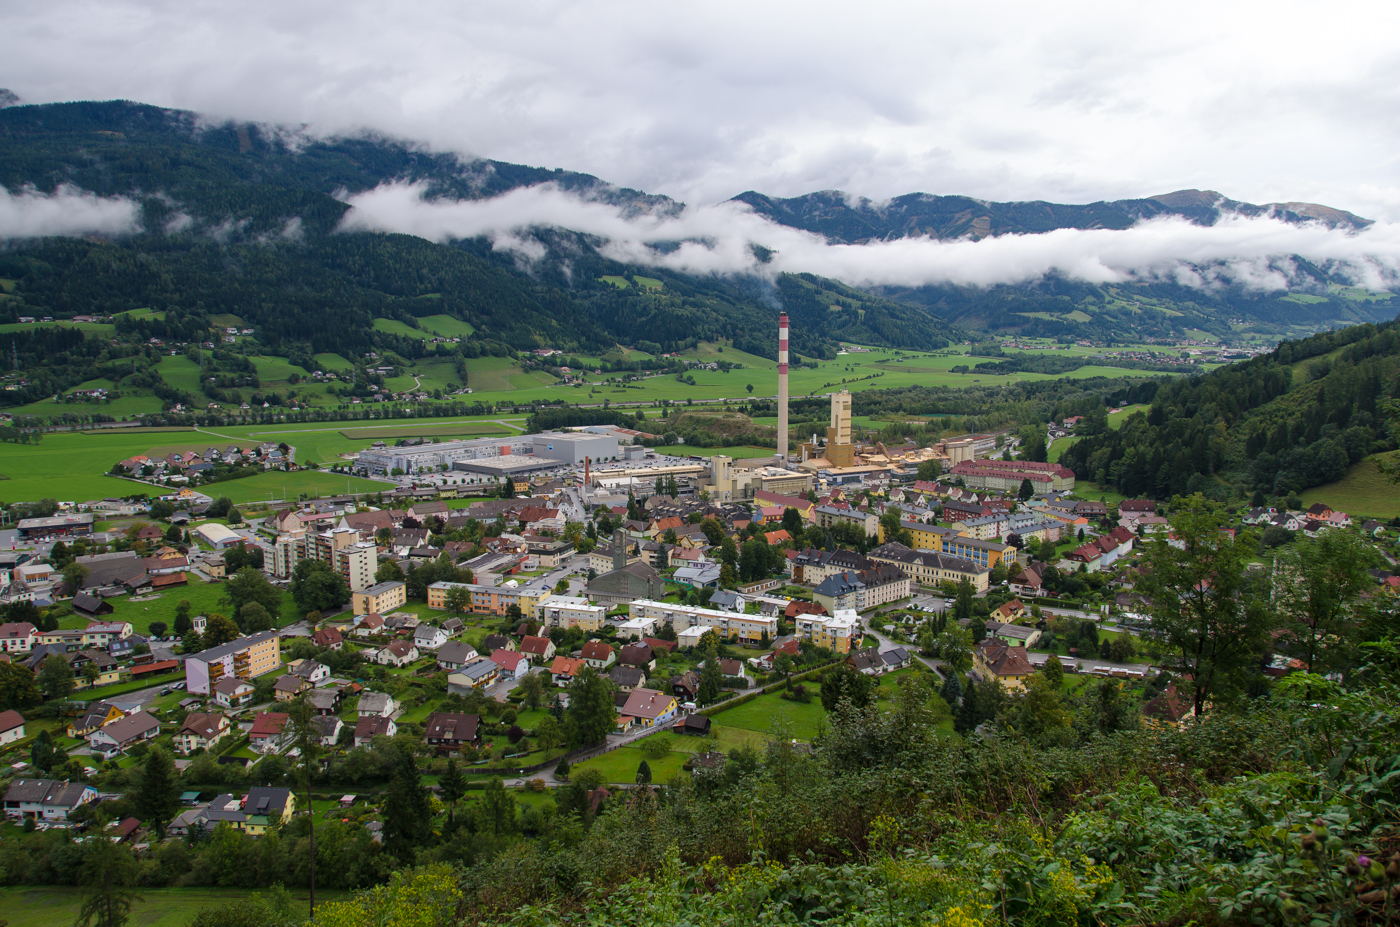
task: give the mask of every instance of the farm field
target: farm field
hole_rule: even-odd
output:
[[[486,435],[501,435],[513,431],[505,426],[488,423],[471,423],[456,425],[433,425],[419,426],[413,425],[374,427],[341,430],[340,435],[357,442],[415,437],[454,436],[468,437]]]
[[[246,899],[250,893],[246,889],[198,888],[140,888],[141,900],[134,902],[129,923],[133,927],[185,927],[201,909]],[[51,927],[56,924],[68,924],[76,921],[83,899],[82,894],[68,887],[45,886],[41,887],[11,887],[0,889],[0,904],[10,927]],[[318,902],[336,900],[345,897],[348,893],[338,891],[318,890]],[[294,890],[291,895],[305,906],[308,900],[306,893]]]
[[[374,320],[373,326],[375,330],[426,340],[435,336],[451,338],[456,337],[467,337],[476,330],[471,324],[448,315],[425,316],[418,319],[419,328],[414,328],[401,321],[381,318]]]
[[[740,446],[701,448],[686,445],[671,445],[654,448],[659,453],[680,456],[698,456],[709,457],[717,455],[724,455],[736,459],[771,457],[776,453],[774,448],[762,448],[747,446]]]
[[[1358,520],[1358,516],[1388,519],[1400,516],[1400,491],[1377,467],[1377,461],[1385,455],[1376,455],[1367,458],[1348,468],[1346,475],[1339,481],[1309,489],[1300,494],[1305,507],[1320,501],[1345,512]]]

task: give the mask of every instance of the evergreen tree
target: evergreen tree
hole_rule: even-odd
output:
[[[405,864],[410,864],[419,847],[425,847],[431,835],[431,811],[428,791],[422,782],[412,754],[401,750],[396,757],[391,779],[383,805],[385,849]]]
[[[516,797],[505,789],[501,779],[492,777],[488,782],[480,803],[480,814],[486,828],[496,836],[503,836],[514,832],[516,825]]]
[[[554,774],[557,779],[567,779],[570,769],[570,765],[567,758],[561,758],[554,771]]]
[[[1062,688],[1064,675],[1064,668],[1057,655],[1052,654],[1040,668],[1040,672],[1051,686],[1057,691]]]
[[[977,684],[971,684],[964,690],[961,703],[954,715],[954,728],[957,733],[965,736],[971,733],[980,722],[980,708],[978,702],[978,688]]]
[[[443,800],[448,803],[448,824],[449,830],[455,826],[455,805],[465,795],[466,783],[458,767],[455,759],[449,759],[444,773],[440,780]]]
[[[962,697],[962,686],[957,672],[949,672],[942,688],[941,695],[943,699],[951,709],[956,710],[960,705]]]
[[[697,695],[697,702],[702,707],[713,703],[719,698],[723,683],[723,674],[719,662],[717,647],[712,641],[705,649],[704,665],[702,669]]]
[[[91,848],[78,876],[86,894],[74,927],[123,927],[129,919],[133,902],[142,900],[133,889],[140,875],[139,863],[125,844],[120,844],[100,837],[90,843]]]
[[[161,746],[154,746],[148,751],[143,764],[134,800],[136,810],[143,820],[154,826],[158,834],[163,836],[165,827],[175,816],[179,807],[179,788],[178,777],[172,758]]]
[[[1024,478],[1021,483],[1018,492],[1018,500],[1023,501],[1029,500],[1035,493],[1034,486],[1029,478]]]
[[[635,780],[639,784],[649,784],[652,780],[652,773],[649,765],[646,760],[642,760],[639,765]]]
[[[75,686],[74,673],[68,661],[59,654],[49,654],[41,665],[38,682],[45,698],[50,700],[67,698],[72,692]]]

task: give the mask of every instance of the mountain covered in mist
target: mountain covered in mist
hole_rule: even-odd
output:
[[[941,239],[974,238],[1016,233],[1031,234],[1063,229],[1126,229],[1141,220],[1167,215],[1181,216],[1199,224],[1212,225],[1227,213],[1249,216],[1273,215],[1291,223],[1320,221],[1334,227],[1359,229],[1373,223],[1349,212],[1315,204],[1303,203],[1252,204],[1229,199],[1214,191],[1186,190],[1147,198],[1074,205],[1035,201],[997,203],[967,197],[912,193],[881,202],[836,191],[823,191],[783,200],[749,190],[734,198],[777,223],[821,234],[833,243],[855,244],[919,236]]]
[[[782,307],[794,317],[794,350],[808,356],[831,356],[838,340],[926,349],[986,332],[1125,341],[1190,333],[1294,335],[1336,325],[1390,319],[1399,307],[1388,297],[1349,289],[1323,269],[1293,259],[1289,273],[1302,276],[1298,293],[1150,284],[1097,285],[1051,277],[1022,285],[856,288],[813,274],[683,274],[609,258],[597,236],[555,225],[531,230],[531,249],[502,248],[485,235],[436,242],[406,234],[343,230],[347,198],[390,183],[415,183],[435,200],[482,200],[546,183],[629,216],[675,215],[683,206],[672,199],[614,186],[592,175],[433,152],[383,137],[313,138],[282,127],[207,121],[187,112],[117,101],[0,108],[0,187],[49,193],[67,188],[131,200],[140,206],[130,234],[13,240],[0,253],[0,277],[15,281],[0,303],[0,316],[106,313],[148,307],[166,312],[164,319],[144,321],[153,337],[198,331],[216,314],[232,314],[257,327],[267,350],[292,357],[328,351],[353,356],[381,346],[411,354],[424,346],[374,329],[377,317],[416,325],[416,318],[446,313],[470,323],[480,350],[523,350],[545,346],[600,353],[617,343],[670,351],[706,339],[729,339],[746,351],[771,356],[777,347],[772,315]],[[1086,228],[1126,228],[1139,219],[1170,213],[1209,225],[1227,211],[1360,228],[1368,220],[1308,203],[1256,207],[1194,190],[1160,197],[1080,206],[1043,203],[987,203],[965,197],[913,194],[881,204],[829,192],[782,200],[747,192],[738,198],[775,223],[816,232],[835,242],[863,242],[915,235],[943,238]],[[616,281],[641,274],[661,281],[663,286],[617,286]]]

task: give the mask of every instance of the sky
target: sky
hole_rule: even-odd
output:
[[[394,183],[353,197],[345,227],[402,231],[437,239],[484,234],[528,264],[543,250],[529,226],[556,225],[600,235],[613,258],[692,272],[813,271],[857,284],[1016,283],[1054,271],[1085,280],[1167,279],[1205,287],[1225,281],[1276,290],[1295,276],[1289,254],[1327,263],[1367,286],[1400,286],[1400,42],[1400,4],[1183,3],[719,2],[688,4],[514,0],[510,2],[314,0],[235,4],[218,0],[51,0],[0,7],[6,46],[0,83],[27,103],[122,98],[321,135],[379,132],[439,151],[583,172],[688,204],[678,217],[629,217],[547,187],[513,193],[492,202],[430,203],[413,187]],[[973,242],[901,241],[842,247],[767,222],[725,201],[748,189],[782,197],[835,188],[878,201],[911,192],[1070,203],[1141,197],[1193,187],[1254,203],[1314,201],[1379,221],[1361,233],[1288,226],[1269,218],[1227,220],[1207,230],[1171,218],[1116,232],[1070,230]],[[48,196],[0,189],[0,238],[120,232],[139,221],[134,204],[67,189]],[[771,265],[757,264],[753,243],[778,251]],[[674,252],[653,245],[682,238],[692,242]]]
[[[124,98],[242,120],[300,125],[326,135],[369,129],[472,155],[591,173],[616,183],[708,206],[750,188],[781,197],[835,188],[878,199],[909,192],[1080,202],[1202,188],[1252,202],[1312,200],[1378,219],[1400,220],[1400,45],[1394,41],[1400,7],[1374,3],[1020,3],[628,2],[287,0],[273,4],[172,0],[49,0],[0,8],[6,43],[0,82],[26,102]]]

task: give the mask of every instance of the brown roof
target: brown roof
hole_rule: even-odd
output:
[[[196,712],[188,715],[178,733],[182,734],[188,732],[207,739],[217,736],[221,728],[220,721],[224,720],[223,715],[218,713],[200,713]]]
[[[613,648],[604,642],[597,640],[590,640],[583,647],[581,653],[582,657],[586,660],[593,660],[606,661],[608,657],[613,654]]]
[[[1034,666],[1030,663],[1025,646],[1010,646],[997,638],[988,638],[978,647],[982,651],[983,661],[996,676],[1025,676],[1034,672]]]
[[[444,740],[456,742],[473,742],[478,738],[479,715],[455,713],[436,712],[429,715],[425,723],[425,737],[431,740]]]
[[[673,652],[677,647],[677,642],[673,641],[668,641],[656,638],[646,637],[641,641],[655,650],[658,649]]]
[[[280,712],[265,712],[257,715],[250,731],[250,736],[262,736],[280,734],[288,720],[289,714]]]
[[[548,646],[551,642],[549,638],[545,637],[531,636],[525,636],[520,643],[520,651],[523,653],[542,656],[546,653]]]
[[[584,660],[560,656],[556,656],[553,661],[550,668],[551,674],[555,674],[576,675],[581,668],[586,665]]]
[[[316,645],[324,647],[343,642],[343,638],[340,631],[335,628],[324,628],[315,632],[312,636],[312,640]]]
[[[380,717],[368,717],[357,720],[354,735],[356,739],[369,738],[382,735],[387,735],[391,719]]]
[[[625,665],[641,666],[650,663],[653,658],[653,648],[644,643],[636,642],[624,646],[619,652],[619,662]]]
[[[664,713],[674,705],[675,699],[673,695],[655,690],[639,688],[630,693],[625,706],[620,713],[625,716],[642,718],[653,720]]]
[[[23,717],[19,712],[12,709],[0,713],[0,733],[5,733],[15,729],[24,725],[25,721]]]
[[[1152,718],[1173,723],[1177,723],[1191,714],[1191,706],[1180,698],[1175,684],[1171,684],[1157,696],[1146,703],[1141,710],[1143,715]]]

